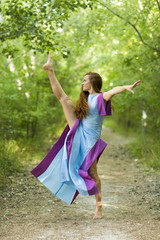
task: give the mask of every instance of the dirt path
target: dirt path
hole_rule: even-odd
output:
[[[125,149],[125,144],[130,140],[128,137],[115,134],[109,129],[104,127],[102,137],[108,144],[103,154],[102,154],[98,168],[102,183],[103,207],[103,220],[92,220],[95,209],[95,201],[94,196],[88,197],[79,196],[73,205],[69,206],[63,203],[52,194],[33,177],[27,168],[23,173],[18,174],[16,178],[11,178],[12,182],[1,194],[1,219],[0,240],[16,240],[20,239],[31,240],[36,240],[43,239],[50,240],[54,239],[58,240],[63,239],[77,240],[81,239],[106,240],[160,240],[160,186],[159,182],[160,178],[160,174],[156,174],[152,172],[146,173],[139,163],[137,159],[133,159]]]

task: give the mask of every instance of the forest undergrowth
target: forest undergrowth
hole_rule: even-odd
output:
[[[128,128],[123,125],[116,123],[116,121],[111,121],[107,119],[107,120],[104,121],[104,126],[109,127],[115,132],[122,134],[124,134],[127,136],[131,136],[133,140],[133,141],[127,144],[126,143],[126,147],[134,158],[142,164],[145,169],[144,171],[148,172],[153,170],[154,171],[159,171],[160,169],[160,157],[159,159],[160,153],[160,141],[159,136],[154,134],[137,131],[132,127]]]

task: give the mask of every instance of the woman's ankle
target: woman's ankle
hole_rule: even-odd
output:
[[[98,208],[102,207],[102,202],[98,202],[100,203],[96,203],[96,207]]]

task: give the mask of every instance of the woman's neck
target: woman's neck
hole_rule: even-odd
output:
[[[90,95],[99,94],[96,92],[92,89],[88,91]]]

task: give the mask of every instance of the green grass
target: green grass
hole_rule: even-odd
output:
[[[149,169],[160,170],[160,140],[156,137],[148,134],[144,137],[137,135],[137,140],[133,142],[126,145],[126,146],[133,157],[135,157],[140,160],[141,164],[147,169]]]
[[[105,127],[108,127],[112,129],[114,133],[115,132],[116,132],[120,134],[130,135],[134,136],[135,134],[135,133],[131,127],[126,128],[122,125],[118,124],[117,123],[115,120],[110,117],[111,118],[105,118],[103,124]]]
[[[135,159],[136,157],[144,167],[146,169],[153,169],[156,171],[160,170],[160,140],[158,136],[151,134],[147,133],[149,134],[142,135],[142,132],[137,131],[137,132],[132,130],[134,129],[130,128],[125,128],[125,127],[121,125],[116,123],[116,121],[108,119],[104,119],[104,126],[107,127],[111,128],[114,132],[116,132],[120,134],[124,134],[130,136],[132,136],[133,140],[134,141],[126,145],[126,147]]]
[[[4,138],[5,139],[0,139],[0,188],[3,188],[9,181],[9,176],[14,176],[18,172],[31,168],[37,165],[46,155],[52,147],[53,145],[57,140],[57,139],[61,134],[66,124],[62,124],[61,129],[60,127],[55,130],[50,128],[43,133],[43,135],[40,135],[33,139],[23,139],[21,138],[16,140],[10,139],[8,140]]]
[[[20,157],[20,149],[15,140],[10,140],[2,139],[4,140],[0,140],[0,186],[3,186],[7,181],[8,176],[13,174],[15,172],[20,171],[22,166],[20,160],[19,155]]]

